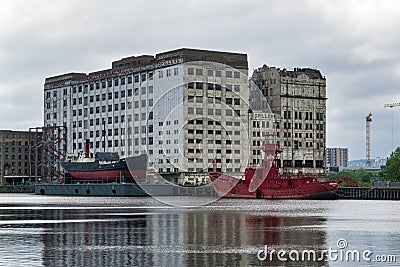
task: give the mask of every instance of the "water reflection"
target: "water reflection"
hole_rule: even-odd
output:
[[[193,249],[196,248],[200,252],[205,249],[204,253],[185,253],[184,259],[185,265],[206,266],[236,266],[265,265],[255,256],[258,250],[264,248],[264,245],[277,250],[282,249],[291,249],[322,248],[326,241],[326,234],[321,227],[327,219],[318,217],[311,217],[307,218],[299,217],[288,217],[257,215],[251,215],[241,212],[231,212],[227,213],[222,211],[210,213],[188,213],[185,219],[187,226],[187,232],[185,232],[185,244]],[[268,263],[283,265],[275,258],[273,261]],[[286,263],[290,266],[297,266],[302,263]],[[314,263],[313,266],[318,266],[318,263]]]
[[[133,211],[124,209],[102,210],[72,209],[74,210],[44,210],[42,216],[51,222],[62,220],[66,222],[56,223],[47,223],[37,226],[45,229],[42,235],[43,251],[43,266],[128,266],[134,265],[159,266],[179,266],[182,261],[179,254],[165,256],[165,253],[157,251],[159,247],[174,244],[182,244],[183,215],[179,213],[169,214],[159,214],[143,209]]]
[[[91,209],[73,209],[15,210],[2,210],[0,214],[8,216],[7,220],[2,220],[1,229],[16,229],[14,235],[6,232],[1,233],[3,240],[16,240],[9,249],[19,253],[18,247],[27,245],[24,255],[34,255],[41,254],[41,263],[36,259],[36,265],[53,266],[200,266],[237,266],[260,265],[255,253],[265,245],[275,248],[323,247],[325,240],[325,233],[317,228],[325,223],[325,219],[318,217],[282,217],[278,216],[250,215],[245,212],[228,212],[221,210],[197,210],[119,209]],[[30,229],[28,232],[18,231],[12,222],[18,222],[17,229]],[[22,240],[29,241],[23,244]]]
[[[341,266],[332,262],[281,262],[277,260],[263,262],[258,259],[256,253],[266,245],[271,249],[323,250],[335,245],[337,238],[345,237],[351,245],[365,249],[364,244],[378,241],[376,247],[367,247],[380,252],[391,252],[400,245],[398,226],[391,212],[384,210],[385,204],[369,203],[379,210],[379,218],[374,215],[367,216],[370,207],[358,210],[356,215],[351,202],[248,201],[244,203],[236,200],[222,200],[210,206],[198,208],[178,208],[163,206],[153,201],[117,198],[97,206],[92,203],[59,203],[42,207],[42,203],[35,205],[3,205],[0,198],[0,266],[190,266],[258,266],[262,265],[279,266]],[[119,201],[128,201],[120,206]],[[389,208],[396,209],[396,205]]]

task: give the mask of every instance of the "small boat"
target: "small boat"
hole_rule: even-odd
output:
[[[281,174],[280,169],[282,169],[278,155],[281,151],[279,145],[273,143],[269,143],[263,145],[264,157],[263,163],[261,167],[256,167],[250,166],[245,169],[244,179],[238,178],[222,173],[216,171],[215,164],[213,171],[208,174],[216,191],[220,196],[236,198],[255,198],[278,199],[294,199],[298,198],[311,199],[331,199],[336,197],[335,193],[338,188],[338,182],[321,182],[314,176],[304,176],[302,172],[298,172],[296,176],[293,177],[285,173]]]

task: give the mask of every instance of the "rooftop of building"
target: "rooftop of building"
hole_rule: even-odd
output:
[[[0,128],[0,140],[9,139],[25,139],[29,138],[29,131],[25,131],[5,130],[1,130]]]
[[[301,75],[304,74],[310,78],[311,79],[325,79],[325,77],[321,74],[320,70],[311,68],[295,68],[292,70],[287,70],[286,68],[280,69],[282,68],[270,67],[266,65],[264,65],[256,70],[255,69],[255,74],[259,74],[258,73],[263,71],[267,71],[271,69],[275,69],[279,73],[281,77],[287,77],[296,78]]]
[[[217,51],[187,48],[182,48],[174,50],[158,53],[155,56],[151,55],[129,56],[112,62],[111,69],[107,69],[93,72],[88,74],[84,73],[77,73],[73,72],[49,77],[45,78],[45,84],[52,84],[53,86],[64,85],[64,81],[82,81],[90,79],[96,79],[105,77],[122,75],[131,71],[138,71],[148,69],[154,69],[165,66],[179,64],[183,62],[204,61],[214,62],[224,64],[239,69],[248,69],[247,53],[240,53]]]
[[[217,51],[197,49],[187,48],[181,48],[174,50],[160,53],[156,54],[156,61],[164,60],[172,57],[182,57],[184,60],[184,62],[203,61],[214,62],[224,64],[236,68],[240,69],[244,68],[248,68],[247,54],[243,53],[228,52],[222,51]]]
[[[28,129],[27,131],[19,130],[14,130],[4,129],[0,129],[0,133],[16,133],[14,134],[23,133],[29,133]]]
[[[279,72],[281,76],[286,76],[294,78],[296,78],[300,75],[304,74],[310,78],[311,79],[325,79],[322,75],[320,71],[316,69],[306,68],[294,68],[293,71],[291,71],[284,69],[278,69]]]

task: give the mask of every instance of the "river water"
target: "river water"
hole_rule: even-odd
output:
[[[221,199],[202,207],[175,207],[166,205],[149,197],[134,198],[130,197],[69,197],[39,196],[28,194],[0,194],[0,266],[206,266],[400,266],[400,203],[392,201],[340,200],[321,201],[311,200],[255,200]]]

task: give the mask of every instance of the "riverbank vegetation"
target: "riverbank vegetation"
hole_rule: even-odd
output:
[[[400,182],[400,147],[394,151],[388,159],[386,165],[386,169],[383,171],[368,171],[362,168],[353,170],[348,170],[336,173],[327,173],[327,180],[333,180],[342,181],[341,186],[357,186],[361,187],[368,186],[373,186],[374,181],[388,182],[395,183]]]

